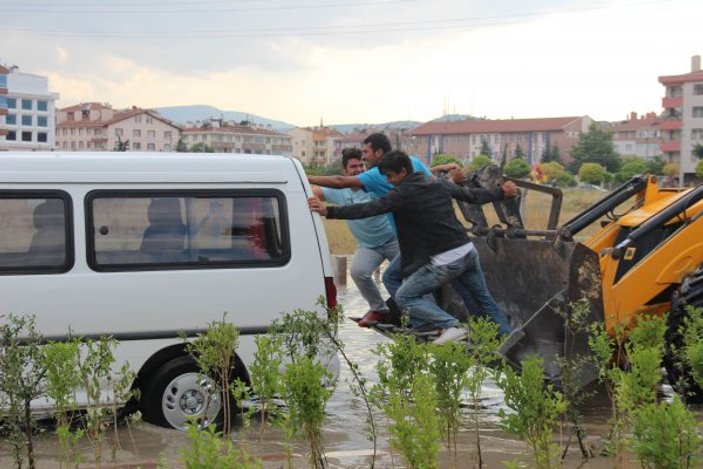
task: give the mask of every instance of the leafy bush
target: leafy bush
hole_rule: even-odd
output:
[[[515,178],[522,178],[527,177],[530,173],[530,166],[524,159],[514,158],[507,163],[504,168],[504,172],[507,176]]]
[[[578,171],[578,175],[581,182],[595,184],[599,184],[604,181],[605,175],[607,172],[604,167],[597,163],[583,163]]]
[[[484,155],[475,156],[468,166],[467,169],[469,173],[478,171],[479,169],[483,167],[494,163],[492,159],[488,156]]]
[[[434,154],[429,167],[433,167],[445,164],[451,163],[455,163],[461,165],[462,163],[456,155],[450,154]]]

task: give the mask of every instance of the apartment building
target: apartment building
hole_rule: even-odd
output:
[[[662,102],[663,112],[661,126],[662,139],[660,147],[666,161],[679,163],[681,181],[690,180],[694,174],[697,160],[693,153],[693,149],[697,143],[703,143],[703,73],[700,55],[692,56],[690,73],[678,75],[659,76],[659,81],[665,88],[665,94]]]
[[[648,161],[663,156],[660,146],[661,142],[661,125],[662,119],[654,112],[650,112],[640,117],[636,112],[632,112],[627,120],[610,123],[606,129],[612,133],[614,149],[622,156],[636,156]]]
[[[126,145],[128,151],[174,151],[178,140],[180,127],[151,110],[133,107],[129,109],[115,110],[108,104],[89,102],[60,109],[57,113],[56,136],[57,149],[68,151],[113,151],[121,144]]]
[[[6,117],[8,113],[7,102],[7,76],[10,70],[0,64],[0,149],[3,144],[7,133],[6,122]]]
[[[292,156],[298,159],[304,164],[327,165],[331,164],[335,159],[335,139],[343,137],[343,134],[329,127],[319,126],[321,127],[311,127],[290,129],[287,133],[292,139]],[[339,148],[337,154],[342,151]]]
[[[274,131],[270,128],[257,126],[248,122],[237,123],[220,119],[210,119],[197,124],[190,123],[183,131],[184,142],[190,147],[197,143],[204,143],[216,152],[225,153],[263,154],[268,155],[274,154],[290,156],[293,149],[291,136]]]
[[[55,145],[54,133],[55,123],[55,102],[60,95],[49,91],[47,77],[24,73],[20,72],[17,67],[8,67],[0,66],[0,151],[24,151],[53,150]]]
[[[409,138],[405,143],[408,152],[417,155],[428,164],[434,154],[452,154],[466,162],[481,154],[482,142],[486,142],[491,150],[493,158],[498,161],[504,153],[510,159],[519,145],[530,165],[539,162],[544,151],[552,148],[556,145],[563,161],[567,162],[570,149],[577,143],[580,134],[586,132],[593,121],[588,116],[573,117],[497,120],[474,119],[457,121],[433,121],[423,124],[408,132]]]

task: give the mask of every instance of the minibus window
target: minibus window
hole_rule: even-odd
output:
[[[68,209],[66,200],[58,197],[39,197],[29,195],[25,197],[20,194],[0,194],[0,218],[3,222],[0,226],[0,273],[15,273],[25,271],[33,273],[49,272],[58,273],[67,271],[71,262],[71,250],[68,243],[69,237]]]
[[[181,191],[177,194],[167,195],[161,193],[148,196],[133,193],[117,194],[113,191],[104,195],[98,190],[90,194],[88,204],[93,253],[89,253],[89,265],[98,270],[144,269],[185,266],[195,268],[284,265],[289,259],[288,234],[283,229],[285,225],[280,202],[282,195],[275,191],[234,191],[227,193],[220,191]]]

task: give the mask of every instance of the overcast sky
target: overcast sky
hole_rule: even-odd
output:
[[[622,120],[631,112],[661,111],[662,88],[657,76],[689,73],[691,56],[703,53],[703,0],[691,0],[231,0],[1,0],[3,26],[0,30],[0,60],[25,72],[48,76],[51,90],[60,93],[59,107],[86,101],[110,102],[114,107],[150,107],[201,104],[250,113],[303,126],[319,124],[321,116],[325,124],[370,123],[410,119],[423,122],[452,112],[498,119],[587,115],[598,120]]]

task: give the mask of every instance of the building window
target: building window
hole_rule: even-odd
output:
[[[38,132],[37,135],[37,141],[39,142],[46,143],[48,140],[48,134],[45,132]]]
[[[148,138],[150,139],[154,139],[155,137],[155,131],[153,130],[148,130],[147,135]]]
[[[697,106],[692,108],[692,117],[696,118],[700,118],[703,117],[703,106]]]
[[[6,116],[6,124],[9,125],[16,125],[16,115],[12,114],[10,114]]]
[[[14,98],[7,98],[7,105],[8,109],[16,109],[16,99]]]
[[[133,129],[132,136],[136,138],[137,137],[141,137],[141,130],[139,129]]]
[[[47,117],[43,116],[38,116],[37,119],[37,126],[40,127],[47,127],[48,125],[48,121]]]
[[[3,109],[7,108],[7,98],[4,96],[0,96],[0,108],[4,108]],[[0,87],[2,87],[1,85]]]
[[[141,123],[142,121],[142,117],[140,114],[139,116],[135,116],[134,120],[136,124],[137,123]]]
[[[40,111],[44,111],[44,112],[48,110],[48,102],[45,100],[37,100],[37,110]]]
[[[12,130],[13,131],[8,131],[8,133],[6,135],[6,140],[9,141],[16,141],[17,139],[16,135],[16,131]]]
[[[172,132],[170,131],[165,131],[164,134],[164,139],[167,140],[171,140],[172,136]]]
[[[31,142],[32,140],[32,132],[30,131],[23,131],[21,134],[22,141],[25,142]]]
[[[693,93],[695,95],[703,95],[703,84],[694,84]]]
[[[33,124],[33,120],[31,115],[23,115],[21,119],[22,125],[25,126],[32,126]]]
[[[77,147],[81,150],[84,149],[84,142],[82,141],[79,142],[79,147]]]
[[[133,142],[132,147],[135,150],[141,150],[141,143],[137,142]]]
[[[115,128],[115,136],[119,137],[123,136],[124,132],[125,131],[121,128]]]
[[[145,119],[146,119],[146,123],[149,124],[153,124],[153,118],[149,116],[146,116]]]
[[[154,151],[156,150],[155,145],[154,143],[148,143],[147,146],[147,150],[150,151]]]
[[[172,150],[172,147],[170,143],[168,143],[164,145],[164,150],[168,152]]]
[[[22,99],[21,101],[21,105],[23,110],[32,110],[32,100],[30,99]]]
[[[693,140],[703,140],[703,128],[695,128],[697,129],[692,129],[691,134],[692,141]]]

